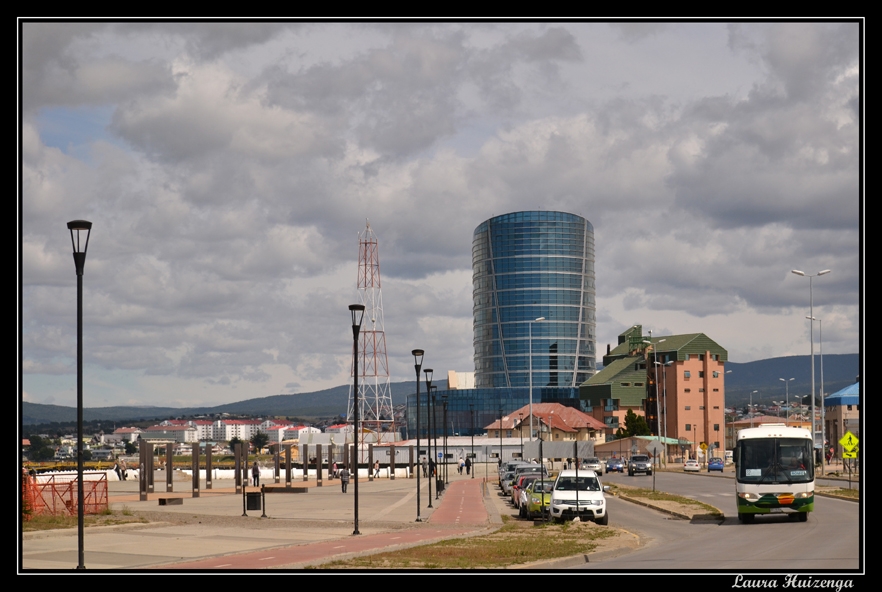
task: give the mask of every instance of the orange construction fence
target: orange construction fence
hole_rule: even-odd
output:
[[[76,515],[78,504],[78,488],[76,475],[53,475],[37,477],[23,474],[22,479],[22,499],[30,510],[30,514],[24,514],[25,519],[29,519],[31,515]],[[84,473],[83,487],[84,491],[83,504],[85,514],[100,514],[108,508],[108,484],[105,472]]]

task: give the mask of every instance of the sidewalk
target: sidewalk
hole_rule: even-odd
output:
[[[235,494],[231,481],[215,481],[213,490],[202,489],[200,498],[191,498],[189,481],[174,480],[175,493],[166,494],[164,481],[156,480],[156,490],[146,502],[139,501],[137,481],[110,482],[110,507],[147,517],[151,523],[89,528],[84,530],[85,567],[90,570],[148,569],[165,570],[239,570],[313,567],[332,560],[487,532],[502,523],[497,510],[482,497],[482,479],[451,474],[449,489],[437,500],[434,491],[429,509],[428,479],[421,479],[421,522],[416,522],[416,479],[379,479],[369,482],[364,476],[359,482],[359,535],[354,535],[354,483],[350,483],[347,494],[342,494],[338,481],[326,481],[319,488],[315,481],[293,483],[294,487],[308,486],[308,493],[266,493],[266,518],[260,518],[261,511],[250,511],[243,517],[243,497]],[[76,529],[23,533],[21,567],[26,570],[67,570],[77,567],[77,542]],[[182,505],[158,506],[159,497],[182,497]]]

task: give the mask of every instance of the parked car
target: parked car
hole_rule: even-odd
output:
[[[608,524],[608,515],[604,492],[609,487],[603,487],[597,474],[592,471],[586,471],[564,470],[559,473],[552,490],[551,496],[550,513],[551,517],[557,521],[579,518],[590,520],[602,525]]]
[[[605,469],[605,473],[615,472],[624,473],[624,465],[623,460],[619,458],[614,457],[607,460]]]
[[[718,471],[722,473],[724,469],[724,460],[718,457],[714,457],[709,460],[707,468],[708,472],[714,471]]]
[[[514,507],[519,508],[522,500],[524,499],[522,494],[524,489],[534,480],[539,477],[539,473],[529,473],[525,474],[521,474],[514,479],[511,491],[511,500]]]
[[[697,460],[689,459],[684,464],[684,471],[689,472],[700,472],[700,465]]]
[[[546,515],[548,511],[555,481],[548,479],[537,479],[531,483],[525,491],[527,499],[526,504],[523,504],[521,508],[525,517],[532,518],[537,518]]]
[[[591,457],[583,459],[580,469],[591,470],[598,474],[601,474],[603,470],[603,466],[599,458],[595,457]]]
[[[641,472],[652,476],[652,465],[651,460],[648,455],[633,455],[628,462],[628,473],[630,477],[637,473]]]

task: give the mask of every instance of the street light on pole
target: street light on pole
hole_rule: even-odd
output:
[[[820,394],[819,398],[821,406],[820,418],[821,426],[821,450],[822,452],[820,456],[821,460],[821,474],[824,475],[824,468],[826,441],[825,407],[824,398],[825,397],[824,390],[823,353],[822,344],[822,324],[821,320],[813,317],[806,317],[807,319],[819,322],[819,344],[820,366]]]
[[[758,393],[758,390],[753,390],[750,394],[750,398],[749,409],[751,421],[751,429],[753,426],[753,416],[754,418],[753,407],[752,398],[754,393]]]
[[[815,439],[816,430],[815,427],[815,382],[814,359],[814,354],[813,323],[810,322],[810,349],[811,371],[811,427],[813,446],[816,444]],[[793,269],[790,273],[809,278],[810,294],[810,314],[808,318],[814,319],[813,308],[813,301],[812,278],[831,273],[830,269],[820,271],[815,274],[807,274],[802,271]],[[820,444],[823,446],[823,442]]]
[[[476,460],[474,452],[474,404],[470,403],[469,406],[470,410],[471,436],[471,458],[470,462],[471,466],[471,478],[474,479],[476,470],[475,461]]]
[[[73,254],[77,278],[77,490],[78,494],[77,507],[78,564],[77,569],[85,569],[84,560],[84,511],[83,454],[83,353],[82,349],[83,283],[83,277],[85,260],[92,223],[84,220],[76,220],[66,223],[71,235]]]
[[[353,411],[355,434],[355,447],[353,476],[354,480],[354,528],[353,535],[360,535],[358,524],[358,470],[359,436],[360,429],[359,424],[359,399],[358,376],[359,372],[358,359],[358,339],[364,315],[365,306],[361,304],[351,304],[349,307],[352,322],[354,370],[354,400]]]
[[[530,441],[533,442],[533,376],[532,353],[532,325],[535,323],[544,321],[546,317],[539,317],[534,320],[528,322],[529,332],[529,339],[528,343],[529,351],[529,402],[530,424]]]
[[[432,388],[433,368],[424,370],[426,384],[427,400],[427,405],[431,400],[432,406],[432,411],[428,418],[428,426],[427,443],[429,462],[429,473],[428,477],[429,481],[429,501],[428,508],[433,508],[432,501],[432,482],[434,478],[432,467],[434,462],[432,455],[431,437],[433,427],[434,409],[434,396],[432,393]]]
[[[779,380],[785,383],[785,396],[787,411],[786,419],[785,423],[789,426],[790,415],[789,394],[789,382],[794,380],[795,378],[791,377],[788,381],[783,378],[779,378]]]
[[[415,349],[411,351],[414,358],[414,364],[416,375],[416,410],[417,408],[416,428],[417,470],[416,491],[417,513],[416,522],[421,522],[420,507],[420,461],[419,457],[420,443],[420,429],[421,425],[420,412],[420,372],[424,355],[424,350],[419,349]]]

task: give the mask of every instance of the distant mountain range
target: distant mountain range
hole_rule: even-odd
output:
[[[311,393],[276,395],[210,407],[183,408],[150,406],[125,406],[84,408],[84,421],[105,420],[119,422],[130,421],[161,420],[174,417],[228,413],[259,417],[272,416],[287,416],[307,419],[333,417],[346,413],[350,386],[344,385]],[[810,356],[789,356],[744,363],[727,362],[726,369],[732,373],[726,375],[726,406],[746,406],[753,390],[759,391],[753,398],[754,403],[769,403],[773,400],[785,400],[785,385],[779,378],[796,378],[790,384],[790,400],[810,394]],[[828,395],[856,382],[860,369],[860,356],[856,354],[824,355],[824,390]],[[22,402],[22,425],[28,425],[76,421],[76,408],[70,407]],[[415,381],[391,383],[393,404],[404,404],[406,395],[415,392]],[[820,391],[820,358],[816,357],[816,388]],[[438,390],[446,389],[446,381],[437,381]]]

